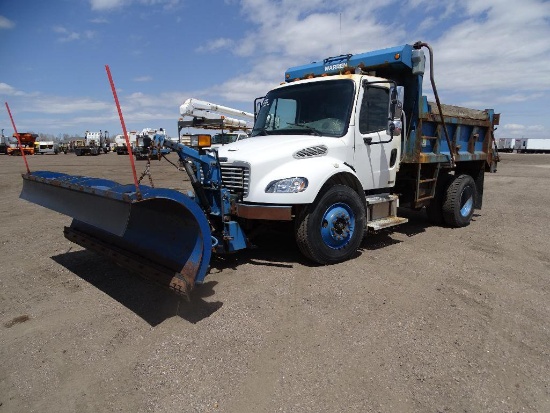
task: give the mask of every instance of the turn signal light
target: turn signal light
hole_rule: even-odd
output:
[[[201,148],[210,147],[211,145],[211,136],[207,134],[198,134],[196,135],[192,135],[191,138],[191,147]]]

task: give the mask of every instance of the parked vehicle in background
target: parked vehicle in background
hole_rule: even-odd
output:
[[[180,143],[189,146],[191,141],[188,134],[182,135],[181,132],[183,128],[190,128],[220,131],[211,137],[211,147],[215,148],[239,141],[248,138],[253,125],[254,118],[254,114],[244,111],[192,98],[185,101],[180,107],[180,113],[182,116],[178,122],[178,133]]]
[[[9,143],[9,139],[8,137],[4,135],[4,129],[1,129],[0,144],[0,154],[6,154]]]
[[[118,155],[128,155],[129,152],[127,146],[125,136],[122,134],[120,134],[115,136],[115,150]],[[133,151],[134,147],[135,149],[137,139],[138,131],[129,131],[128,134],[129,141]]]
[[[519,153],[550,153],[550,138],[543,139],[535,138],[523,138],[516,141],[515,149]]]
[[[211,142],[211,147],[213,148],[229,144],[249,138],[249,135],[243,132],[235,132],[231,133],[223,133],[213,134]]]
[[[163,128],[156,129],[148,128],[144,128],[141,133],[137,134],[136,141],[136,147],[132,149],[136,160],[144,160],[148,159],[150,155],[153,156],[158,156],[159,152],[159,148],[153,148],[152,145],[155,136],[160,135],[166,138],[166,134]],[[168,154],[171,150],[168,148],[160,148],[160,154]]]
[[[102,153],[107,153],[108,151],[105,145],[105,142],[108,137],[108,131],[101,131],[95,132],[86,131],[84,135],[84,139],[75,141],[74,151],[77,156],[82,156],[87,155],[96,156]]]
[[[19,141],[17,140],[17,134],[14,132],[13,137],[9,142],[6,153],[9,155],[21,155],[23,151],[25,155],[34,155],[34,144],[39,135],[29,132],[25,133],[19,133]],[[21,144],[21,147],[18,145],[20,140]]]
[[[38,141],[34,143],[34,153],[35,155],[40,154],[42,155],[47,154],[58,154],[60,150],[59,146],[56,142],[52,141]]]
[[[514,151],[515,147],[516,139],[514,138],[499,138],[497,141],[497,150],[500,152],[505,152],[510,153]]]

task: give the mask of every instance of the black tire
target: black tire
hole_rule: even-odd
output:
[[[445,173],[438,176],[434,198],[426,208],[426,212],[429,222],[435,225],[442,226],[445,222],[443,216],[443,210],[442,210],[445,197],[448,187],[452,181],[454,177],[447,173]]]
[[[321,194],[316,202],[304,210],[297,220],[295,232],[297,244],[300,250],[306,257],[319,264],[332,264],[347,260],[355,254],[363,238],[366,222],[366,216],[364,204],[359,195],[350,187],[343,185],[334,185]]]
[[[452,227],[464,227],[470,224],[474,211],[476,192],[476,186],[472,176],[463,174],[457,177],[449,186],[446,192],[446,195],[442,210],[445,223]]]

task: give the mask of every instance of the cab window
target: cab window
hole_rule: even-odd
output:
[[[363,99],[361,104],[359,120],[359,129],[361,134],[366,134],[386,130],[388,121],[389,90],[385,88],[367,86],[364,92]]]

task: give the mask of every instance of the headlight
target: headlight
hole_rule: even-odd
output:
[[[265,192],[268,193],[296,193],[304,191],[308,185],[308,180],[303,177],[292,177],[273,181],[266,187]]]

